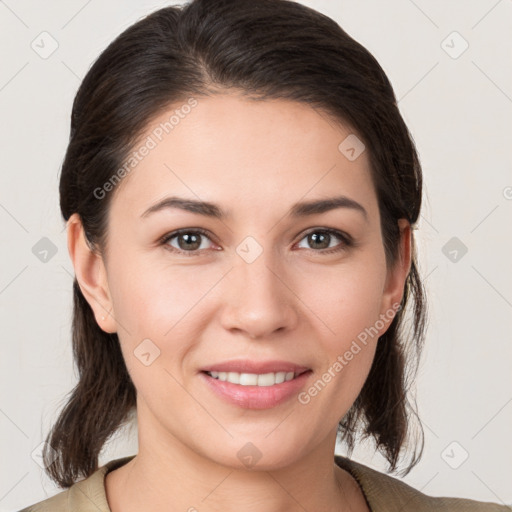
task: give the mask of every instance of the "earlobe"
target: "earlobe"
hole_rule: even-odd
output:
[[[399,219],[398,224],[400,232],[400,240],[399,255],[393,267],[388,269],[385,287],[383,294],[381,312],[381,319],[383,314],[392,320],[392,316],[397,312],[403,296],[406,280],[410,271],[412,259],[412,232],[410,224],[406,219]],[[389,327],[390,321],[381,334]]]
[[[84,296],[94,313],[97,322],[99,326],[103,331],[111,333],[116,332],[116,326],[114,317],[111,314],[113,307],[106,276],[106,270],[101,255],[90,248],[86,241],[82,223],[79,215],[75,212],[69,219],[67,223],[67,237],[68,251],[73,264],[77,281]]]

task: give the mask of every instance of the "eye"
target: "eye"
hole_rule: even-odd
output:
[[[315,252],[319,252],[322,254],[328,254],[342,251],[354,245],[352,238],[347,234],[337,230],[325,228],[315,228],[315,229],[307,233],[305,237],[301,240],[307,240],[307,243],[311,244],[313,249],[320,249]],[[336,238],[342,242],[332,247],[331,243]]]
[[[194,229],[186,228],[167,234],[160,239],[160,244],[165,246],[170,250],[188,256],[192,256],[197,255],[200,250],[208,249],[208,247],[204,245],[201,239],[203,237],[211,241],[206,231],[198,228]],[[169,243],[174,240],[177,244],[177,247],[171,243]]]

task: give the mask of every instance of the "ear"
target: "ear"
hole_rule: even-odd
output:
[[[116,323],[112,314],[113,306],[108,286],[107,275],[102,256],[90,248],[86,241],[82,223],[78,213],[74,213],[68,220],[67,225],[67,237],[68,249],[74,268],[76,277],[82,293],[92,309],[99,327],[104,331],[110,333],[116,332]]]
[[[400,233],[399,254],[393,267],[388,269],[385,286],[383,292],[381,311],[381,318],[385,318],[390,321],[386,323],[386,327],[380,335],[384,334],[398,309],[398,306],[402,300],[405,283],[411,267],[411,241],[412,233],[410,224],[407,219],[399,219],[398,222]]]

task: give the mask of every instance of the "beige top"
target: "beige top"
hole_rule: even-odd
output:
[[[421,512],[441,511],[452,512],[512,512],[512,507],[504,505],[458,498],[440,497],[431,497],[424,494],[398,479],[342,456],[335,455],[335,463],[350,473],[358,482],[372,512],[408,511]],[[69,488],[47,499],[26,508],[19,512],[111,512],[106,497],[104,481],[105,475],[110,471],[116,469],[131,460],[135,456],[129,456],[113,460],[101,467],[88,477],[76,483]]]

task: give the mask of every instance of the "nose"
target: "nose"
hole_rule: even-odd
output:
[[[272,336],[275,332],[290,330],[296,327],[298,320],[298,307],[299,299],[288,282],[287,273],[284,269],[284,265],[276,263],[276,259],[272,257],[271,251],[264,251],[257,259],[249,263],[237,257],[233,268],[226,277],[222,294],[223,307],[222,311],[221,322],[224,328],[234,333],[238,332],[251,339],[263,339]]]

